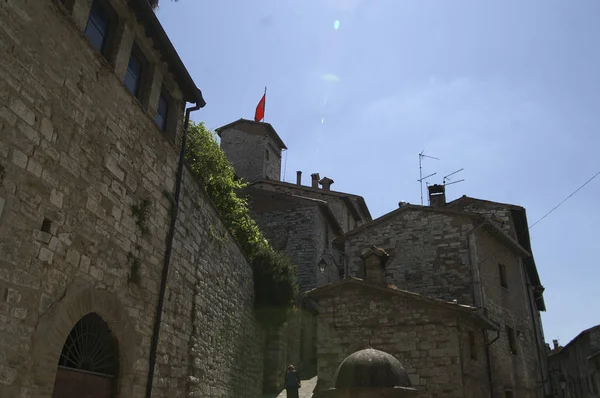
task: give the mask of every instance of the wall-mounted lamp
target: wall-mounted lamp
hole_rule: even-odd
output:
[[[564,390],[566,389],[566,380],[563,374],[561,373],[559,377],[559,384],[561,389]]]
[[[318,264],[319,270],[322,273],[324,273],[327,266],[327,264],[323,258],[322,257]]]

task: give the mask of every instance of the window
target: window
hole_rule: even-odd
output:
[[[506,331],[508,338],[509,348],[512,354],[515,355],[517,354],[517,347],[515,333],[514,329],[508,326],[506,326]]]
[[[473,360],[478,360],[477,350],[475,333],[470,331],[468,332],[469,338],[469,344],[470,358]]]
[[[514,398],[514,394],[513,391],[509,390],[506,390],[505,393],[505,398]]]
[[[266,149],[266,160],[269,160],[269,151],[270,150]]]
[[[110,22],[109,18],[108,11],[99,0],[94,0],[92,6],[91,10],[85,31],[85,33],[91,43],[95,49],[102,53],[105,51],[106,44]]]
[[[134,46],[131,53],[127,70],[124,83],[127,88],[131,94],[138,98],[140,97],[140,86],[141,84],[144,66],[144,62],[141,54],[139,50]]]
[[[506,266],[503,264],[499,264],[499,271],[500,279],[500,283],[503,288],[508,288],[507,279]]]
[[[168,101],[165,95],[161,94],[159,98],[156,116],[155,117],[155,121],[160,129],[163,131],[166,131],[167,123],[168,110],[169,106]]]

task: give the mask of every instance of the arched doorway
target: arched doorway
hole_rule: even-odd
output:
[[[118,345],[106,322],[96,313],[89,313],[81,318],[72,329],[65,342],[59,360],[52,398],[114,398],[116,394],[117,379],[119,368]]]

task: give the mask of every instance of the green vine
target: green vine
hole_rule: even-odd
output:
[[[131,207],[132,216],[135,218],[136,224],[142,233],[142,235],[146,235],[149,231],[147,223],[150,215],[150,207],[152,202],[149,198],[144,198],[137,204],[132,204]]]
[[[130,272],[128,276],[128,283],[138,285],[139,287],[141,280],[141,261],[131,253],[129,253],[128,258],[130,262]]]
[[[276,311],[284,314],[294,306],[298,291],[294,266],[287,257],[273,249],[263,235],[255,221],[250,216],[247,201],[235,193],[246,186],[244,182],[236,178],[233,168],[220,148],[214,133],[210,132],[202,123],[196,124],[192,122],[189,129],[186,151],[186,161],[192,172],[199,177],[204,189],[215,205],[221,218],[251,262],[253,269],[255,297],[255,307],[258,313]],[[224,240],[210,226],[209,231],[210,236],[218,241]]]

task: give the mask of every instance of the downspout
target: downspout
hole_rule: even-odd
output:
[[[206,105],[200,90],[197,89],[197,98],[194,107],[186,109],[184,124],[184,128],[181,145],[178,168],[177,172],[173,208],[167,237],[161,281],[158,300],[152,334],[149,358],[149,365],[146,389],[146,398],[152,398],[152,392],[155,369],[159,336],[165,297],[168,274],[173,244],[181,190],[185,157],[187,137],[189,125],[190,113],[198,110]]]
[[[483,310],[483,315],[487,318],[487,310],[485,306],[485,300],[481,283],[479,268],[479,263],[475,243],[475,232],[485,225],[485,221],[479,224],[471,230],[468,234],[469,253],[470,253],[469,259],[472,267],[474,288],[473,293],[475,306]],[[488,333],[485,329],[483,332],[484,342],[486,349],[486,353],[488,373],[488,381],[490,389],[490,397],[493,398],[495,396],[494,392],[490,346],[500,338],[500,331],[497,331],[496,337],[489,341]]]
[[[528,300],[529,302],[530,315],[534,328],[533,332],[538,360],[542,387],[543,392],[543,396],[547,396],[547,388],[546,390],[547,379],[544,374],[544,367],[542,361],[543,360],[547,361],[548,358],[542,359],[541,354],[541,348],[538,336],[538,329],[536,323],[537,318],[536,318],[534,310],[535,300],[535,292],[532,285],[527,281],[526,283]]]
[[[490,346],[497,341],[500,337],[500,332],[498,329],[496,332],[496,336],[491,340],[489,340],[488,333],[484,329],[484,340],[486,347],[486,352],[488,371],[488,380],[490,387],[490,397],[492,398],[495,396],[494,391],[492,372],[492,368],[490,350]]]

